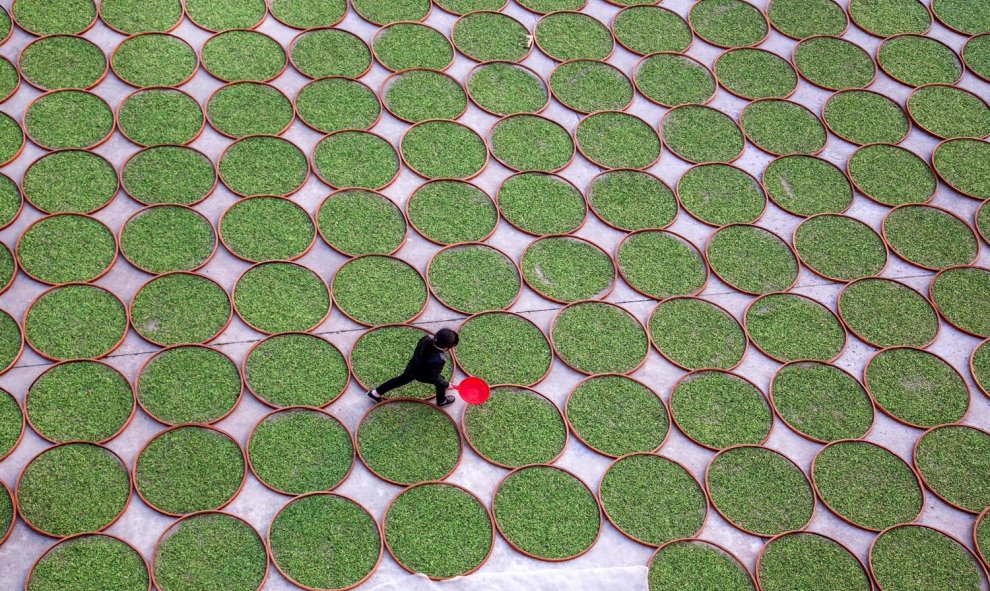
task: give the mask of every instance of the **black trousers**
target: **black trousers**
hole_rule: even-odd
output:
[[[414,381],[435,385],[437,405],[446,400],[446,390],[450,384],[441,375],[433,376],[425,376],[417,375],[407,369],[400,375],[390,379],[381,385],[376,389],[379,395],[383,396],[388,392],[392,390],[406,385]]]

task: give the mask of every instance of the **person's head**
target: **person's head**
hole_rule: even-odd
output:
[[[458,334],[454,331],[449,329],[441,329],[435,334],[434,341],[437,347],[442,350],[447,350],[453,348],[458,344],[459,340]]]

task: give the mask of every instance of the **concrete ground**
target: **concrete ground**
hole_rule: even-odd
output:
[[[514,552],[499,536],[489,563],[468,579],[435,584],[405,572],[387,555],[364,589],[620,589],[645,589],[646,565],[653,550],[628,540],[606,522],[595,548],[576,560],[560,564],[543,563]],[[0,549],[0,589],[21,589],[33,561],[55,542],[18,522],[10,539]],[[965,376],[972,393],[972,405],[963,423],[990,429],[990,401],[973,386],[967,360],[979,341],[944,324],[938,340],[928,349],[944,357]],[[156,539],[173,520],[144,505],[135,495],[124,516],[107,531],[127,539],[149,559]],[[241,493],[226,510],[247,519],[264,535],[274,514],[290,499],[270,491],[250,475]],[[401,489],[379,480],[358,463],[338,492],[363,502],[380,521],[387,504]],[[723,544],[752,569],[763,540],[736,530],[712,510],[700,537]],[[472,490],[488,503],[504,471],[487,463],[465,446],[462,463],[449,480]],[[972,547],[971,533],[974,517],[946,505],[929,493],[919,522],[941,528]],[[845,524],[820,504],[809,529],[837,538],[865,560],[873,534]],[[576,472],[593,490],[611,461],[587,449],[572,437],[558,465]],[[907,460],[921,431],[904,426],[879,413],[867,439],[885,445]],[[164,427],[139,411],[125,432],[107,445],[132,465],[140,446]],[[801,438],[777,420],[767,446],[787,454],[807,472],[820,446]],[[673,429],[660,453],[684,463],[700,480],[712,455]],[[0,377],[0,386],[22,400],[30,383],[50,365],[28,349],[15,368]],[[670,389],[683,373],[652,350],[646,364],[633,375],[669,400]],[[245,446],[251,428],[268,410],[246,392],[235,412],[218,424]],[[122,347],[106,360],[133,381],[141,364],[157,350],[130,331]],[[111,272],[96,282],[128,301],[149,277],[120,259]],[[16,451],[0,464],[0,478],[12,488],[22,467],[48,444],[29,429]],[[0,297],[0,306],[19,319],[45,287],[20,274],[11,289]],[[250,345],[263,337],[236,318],[215,344],[240,364]],[[347,353],[362,330],[335,309],[317,331]],[[581,376],[556,359],[550,375],[537,389],[560,405]],[[329,409],[353,432],[369,403],[353,380],[346,394]],[[202,272],[231,291],[238,276],[248,265],[221,249]],[[795,292],[814,297],[834,310],[841,285],[824,280],[803,268]],[[526,289],[513,308],[547,330],[558,307]],[[751,347],[738,371],[766,392],[777,364]],[[702,296],[727,308],[739,319],[751,297],[736,292],[713,276]],[[892,257],[882,276],[899,279],[925,294],[933,274]],[[300,261],[328,280],[345,259],[320,242]],[[654,304],[620,282],[606,300],[621,304],[645,322]],[[502,222],[489,242],[518,259],[532,239]],[[612,252],[624,235],[590,216],[578,234]],[[971,221],[979,202],[959,196],[942,183],[933,202]],[[423,271],[435,247],[413,232],[397,255]],[[139,205],[121,192],[110,206],[95,215],[116,231]],[[852,337],[837,365],[859,376],[874,349]],[[462,318],[432,300],[418,323],[431,330],[457,326]],[[758,224],[789,239],[800,220],[771,205]],[[650,170],[673,187],[689,166],[666,150]],[[671,228],[701,248],[713,231],[681,212]],[[293,199],[313,214],[330,190],[313,175]],[[849,213],[878,230],[887,210],[858,194]],[[118,167],[139,148],[118,134],[96,150]],[[406,168],[384,193],[402,205],[422,180]],[[214,222],[236,198],[222,186],[197,208]],[[803,81],[792,98],[817,113],[831,93]],[[562,174],[583,190],[600,170],[579,156]],[[202,70],[183,88],[204,104],[211,92],[223,84]],[[192,145],[216,160],[230,141],[208,128]],[[132,89],[110,74],[94,91],[116,106]],[[737,165],[758,177],[772,158],[749,144]],[[12,248],[20,232],[42,214],[27,205],[15,224],[0,232],[2,241]],[[321,136],[297,120],[285,135],[309,154]],[[903,104],[911,89],[880,74],[870,88]],[[854,147],[832,135],[821,157],[843,168]],[[902,145],[928,159],[938,140],[915,128]],[[511,172],[494,162],[475,182],[491,195]],[[2,170],[16,181],[43,151],[29,143],[21,157]],[[637,95],[629,111],[656,126],[666,111]],[[25,85],[0,110],[19,118],[38,91]],[[122,36],[100,24],[85,34],[109,55]],[[460,120],[486,136],[496,119],[472,106]],[[291,98],[308,81],[290,66],[274,83]],[[376,29],[351,11],[340,25],[370,43]],[[374,130],[397,145],[406,126],[386,113]],[[746,103],[721,89],[711,105],[737,118]],[[573,131],[580,117],[554,101],[544,114]],[[688,54],[711,67],[721,50],[696,39]],[[0,52],[13,62],[32,37],[18,29]],[[795,42],[774,31],[761,46],[789,58]],[[187,20],[175,31],[198,49],[210,35]],[[259,29],[287,44],[297,33],[269,17]],[[607,24],[619,9],[600,0],[591,0],[584,10]],[[935,23],[931,34],[959,52],[967,39]],[[874,54],[881,41],[851,26],[844,36]],[[547,78],[555,63],[535,50],[523,63]],[[639,57],[618,47],[608,61],[629,73]],[[435,8],[426,22],[448,34],[456,18]],[[532,30],[538,17],[510,1],[505,10]],[[987,98],[990,86],[967,72],[959,85]],[[448,72],[462,82],[474,63],[460,55]],[[265,591],[296,588],[271,568]],[[378,89],[388,72],[377,63],[362,81]],[[687,18],[691,0],[665,0],[662,5]],[[990,254],[982,253],[977,265],[990,266]],[[464,403],[458,402],[449,411],[458,418]],[[763,9],[767,0],[753,1]]]

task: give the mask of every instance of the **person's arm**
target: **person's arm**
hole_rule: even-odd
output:
[[[424,336],[418,341],[407,366],[414,374],[422,374],[426,369],[429,351],[432,348],[430,336]]]
[[[432,338],[429,336],[423,336],[417,343],[409,363],[413,366],[418,367],[422,367],[428,356],[430,347],[432,349]]]

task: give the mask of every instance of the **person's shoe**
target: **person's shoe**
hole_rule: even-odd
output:
[[[366,392],[366,395],[376,403],[382,402],[382,397],[377,393],[375,389],[373,389]]]
[[[438,408],[439,407],[444,407],[454,403],[456,399],[452,396],[447,395],[449,396],[446,396],[445,400],[437,403]]]

